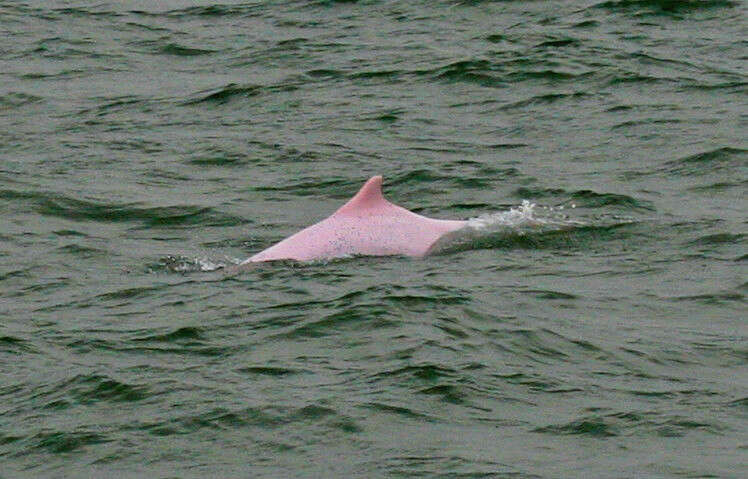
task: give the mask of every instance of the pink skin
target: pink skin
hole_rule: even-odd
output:
[[[419,257],[426,255],[440,237],[466,226],[467,221],[440,220],[424,217],[387,201],[382,194],[382,176],[374,176],[367,181],[356,195],[328,218],[308,227],[247,259],[241,264],[288,259],[300,261],[335,258],[356,255],[379,256],[400,255]]]

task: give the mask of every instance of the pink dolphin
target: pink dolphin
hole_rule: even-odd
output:
[[[466,221],[432,219],[416,214],[385,199],[381,191],[383,176],[374,176],[367,181],[356,195],[326,219],[304,229],[245,260],[241,265],[252,263],[287,259],[301,261],[336,258],[354,255],[382,256],[391,255],[401,255],[419,257],[426,255],[439,238],[467,226]]]

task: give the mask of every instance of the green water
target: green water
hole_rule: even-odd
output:
[[[29,1],[0,3],[0,344],[0,478],[104,477],[149,478],[237,477],[744,478],[748,469],[748,331],[746,300],[748,145],[745,1],[314,1],[198,2],[171,0],[160,2]],[[306,264],[270,264],[230,277],[222,269],[331,214],[373,174],[383,174],[387,198],[423,215],[480,222],[484,233],[427,258],[354,258]]]

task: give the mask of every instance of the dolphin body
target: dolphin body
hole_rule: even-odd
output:
[[[374,176],[365,183],[358,193],[330,216],[325,219],[302,230],[245,260],[239,267],[252,263],[281,260],[309,261],[344,257],[356,255],[376,256],[401,255],[415,257],[421,257],[429,253],[440,238],[467,226],[467,221],[433,219],[419,215],[386,200],[381,191],[383,176]]]

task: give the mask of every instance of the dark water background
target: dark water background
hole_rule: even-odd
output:
[[[748,470],[748,327],[746,322],[747,36],[746,2],[721,0],[427,1],[357,1],[169,2],[0,1],[0,477],[428,477],[597,478],[745,477]],[[388,198],[420,213],[441,218],[487,218],[494,232],[468,244],[427,259],[359,258],[311,264],[274,264],[228,278],[219,270],[330,214],[372,174],[383,174]],[[542,228],[506,220],[519,211]]]

